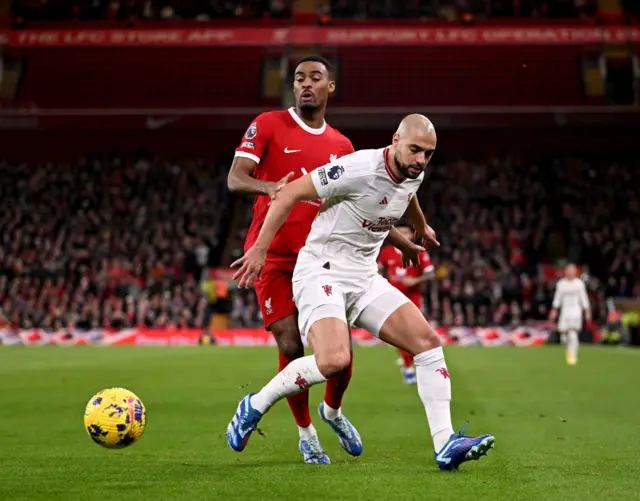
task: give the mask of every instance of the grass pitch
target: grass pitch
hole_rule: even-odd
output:
[[[469,433],[493,433],[496,437],[496,448],[486,458],[463,465],[459,473],[441,473],[435,465],[424,412],[415,387],[403,386],[392,348],[357,348],[353,381],[345,399],[344,410],[363,436],[364,454],[354,459],[343,452],[331,430],[316,417],[314,422],[333,465],[304,465],[297,450],[297,432],[285,401],[278,404],[261,422],[265,437],[254,434],[246,451],[238,455],[226,445],[225,430],[242,395],[259,389],[276,371],[276,352],[269,348],[172,348],[0,347],[0,500],[44,499],[87,500],[322,500],[333,499],[356,500],[567,500],[640,499],[640,350],[582,347],[579,366],[566,366],[561,348],[445,348],[453,385],[453,414],[455,427],[470,419]],[[140,442],[120,452],[103,449],[92,442],[83,427],[83,408],[91,396],[102,388],[120,385],[137,393],[147,406],[148,426]],[[314,418],[324,387],[312,388],[311,399]]]

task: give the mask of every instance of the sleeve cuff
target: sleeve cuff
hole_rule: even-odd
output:
[[[258,164],[260,163],[260,158],[257,156],[253,154],[247,152],[241,151],[236,151],[234,156],[237,157],[246,158],[252,160]]]

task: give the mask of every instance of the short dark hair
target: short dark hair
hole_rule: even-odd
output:
[[[296,62],[295,66],[296,68],[301,64],[305,62],[316,62],[324,65],[328,73],[331,73],[333,68],[330,62],[325,58],[319,55],[310,55],[302,58]]]

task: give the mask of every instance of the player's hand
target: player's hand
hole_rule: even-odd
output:
[[[402,282],[405,287],[412,287],[420,283],[422,281],[418,278],[414,277],[408,277],[404,279],[403,278]]]
[[[407,268],[413,266],[420,266],[420,253],[425,251],[424,247],[417,245],[412,243],[410,247],[402,250],[402,262],[404,267]]]
[[[585,314],[585,319],[587,323],[590,323],[592,320],[592,315],[590,311],[586,311]]]
[[[254,246],[249,249],[245,255],[231,264],[232,268],[239,266],[240,267],[233,276],[233,280],[238,281],[238,287],[241,288],[249,287],[253,286],[255,279],[260,277],[261,272],[265,264],[266,258],[266,251]]]
[[[424,226],[420,225],[414,227],[416,234],[419,238],[421,242],[426,248],[435,246],[436,247],[441,245],[436,238],[436,232],[429,225],[425,223]]]
[[[552,309],[549,315],[549,318],[551,322],[555,322],[557,318],[557,311],[554,309]]]
[[[290,172],[279,181],[273,184],[268,191],[269,196],[272,201],[276,198],[277,194],[289,181],[293,177],[294,173]]]

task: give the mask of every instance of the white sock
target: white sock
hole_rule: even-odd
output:
[[[330,420],[334,420],[342,415],[341,408],[335,409],[331,408],[324,400],[324,413],[326,418]]]
[[[310,355],[294,360],[278,374],[265,386],[256,394],[251,397],[251,406],[263,414],[267,411],[279,400],[288,396],[296,394],[318,383],[326,381],[326,380],[319,370],[314,356]]]
[[[572,330],[567,333],[567,342],[566,347],[568,355],[574,359],[577,359],[579,343],[579,339],[577,331]]]
[[[313,425],[311,423],[307,428],[298,426],[300,440],[308,440],[312,437],[317,435],[317,433]]]
[[[418,392],[425,408],[434,445],[435,452],[440,451],[448,441],[453,431],[450,408],[451,396],[451,383],[445,361],[442,347],[438,347],[419,354],[414,357],[414,362],[416,369]]]

